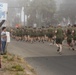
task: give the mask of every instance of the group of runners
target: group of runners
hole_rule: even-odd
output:
[[[60,53],[62,52],[62,49],[63,41],[66,40],[68,45],[69,49],[72,49],[74,51],[75,50],[74,46],[76,45],[76,25],[70,26],[72,25],[66,26],[68,27],[63,27],[60,25],[59,25],[56,27],[51,26],[47,28],[30,28],[32,27],[28,28],[24,27],[26,28],[17,28],[13,29],[12,27],[11,32],[11,36],[18,41],[24,41],[33,43],[37,41],[39,42],[43,42],[43,44],[46,40],[47,41],[51,43],[56,45],[57,47],[57,52]]]

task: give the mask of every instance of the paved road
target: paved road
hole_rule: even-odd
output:
[[[43,43],[45,44],[41,43],[36,43],[32,44],[23,42],[20,42],[12,41],[8,48],[8,50],[11,54],[12,53],[19,55],[23,57],[27,60],[30,65],[31,63],[31,67],[32,65],[36,70],[38,74],[39,75],[76,75],[76,51],[67,50],[69,49],[66,47],[63,48],[63,53],[64,54],[60,55],[56,52],[56,47],[54,46],[49,46],[49,43]]]
[[[62,57],[58,56],[59,57],[54,56],[56,57],[37,57],[31,58],[27,58],[27,60],[37,71],[39,75],[76,75],[76,56],[60,56]]]

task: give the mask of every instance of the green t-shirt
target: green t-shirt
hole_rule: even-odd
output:
[[[62,28],[58,28],[57,30],[56,37],[59,38],[63,38],[63,32]]]

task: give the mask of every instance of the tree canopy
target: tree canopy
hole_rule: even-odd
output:
[[[60,10],[59,11],[60,15],[59,16],[63,18],[63,17],[67,19],[69,18],[72,24],[76,23],[75,22],[76,16],[76,1],[74,0],[63,0],[63,2],[60,6]]]
[[[50,25],[52,22],[52,20],[56,11],[56,4],[54,0],[31,0],[33,1],[29,1],[28,4],[28,11],[27,9],[28,21],[29,25],[33,25],[35,22],[38,26],[45,25]]]

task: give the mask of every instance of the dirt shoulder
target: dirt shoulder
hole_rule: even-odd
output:
[[[37,75],[34,69],[25,61],[24,60],[24,59],[18,56],[10,54],[5,55],[1,56],[1,62],[2,68],[0,70],[0,75]]]

